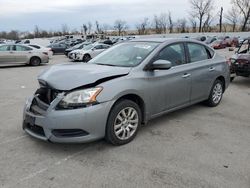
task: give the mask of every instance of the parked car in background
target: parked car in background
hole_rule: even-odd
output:
[[[26,45],[18,44],[5,44],[0,46],[0,66],[4,66],[20,64],[28,64],[33,66],[37,66],[41,64],[42,63],[48,63],[49,61],[49,57],[47,52],[39,49],[36,49],[32,47]]]
[[[227,47],[227,43],[223,40],[216,40],[210,44],[211,47],[215,49],[222,49]]]
[[[43,51],[48,53],[49,58],[52,58],[53,54],[53,52],[51,48],[46,47],[36,44],[30,44],[27,46],[30,46],[34,48],[39,49]]]
[[[110,45],[103,44],[99,43],[96,43],[88,45],[83,48],[79,50],[75,50],[70,53],[69,57],[73,59],[75,61],[80,61],[87,62],[91,59],[98,55],[110,47]]]
[[[48,46],[46,47],[51,48],[52,52],[54,53],[52,54],[63,54],[64,53],[66,48],[67,48],[67,45],[63,43],[58,43],[60,44],[55,43],[57,44],[51,44]]]
[[[229,84],[229,67],[225,59],[214,52],[215,51],[203,43],[193,40],[179,39],[150,38],[126,42],[116,45],[94,58],[88,64],[66,64],[56,65],[51,67],[38,76],[40,87],[31,98],[28,99],[25,105],[23,115],[23,129],[28,134],[38,139],[46,141],[65,143],[77,143],[88,142],[103,138],[115,145],[120,145],[128,143],[135,138],[142,124],[161,115],[204,101],[208,106],[215,107],[219,104],[225,91]]]
[[[85,42],[78,44],[72,47],[66,49],[64,53],[67,57],[68,55],[71,51],[81,49],[86,46],[92,43],[90,42]]]
[[[207,37],[205,41],[204,42],[205,44],[209,44],[208,45],[217,40],[217,38],[215,37]]]
[[[236,52],[229,60],[231,76],[231,82],[237,76],[249,77],[250,75],[250,38],[246,38],[248,39],[243,40],[239,48]]]

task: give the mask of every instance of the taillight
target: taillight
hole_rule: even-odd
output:
[[[248,60],[242,59],[238,59],[237,62],[239,64],[247,64],[248,62]]]
[[[43,54],[48,55],[48,53],[47,52],[43,52]]]
[[[52,51],[52,49],[50,48],[47,50]]]

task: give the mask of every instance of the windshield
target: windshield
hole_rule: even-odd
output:
[[[116,66],[129,67],[133,67],[139,64],[159,45],[159,43],[151,42],[131,42],[129,43],[122,43],[111,48],[98,56],[90,61],[89,63],[99,64],[103,65]]]
[[[91,43],[90,45],[88,45],[82,48],[84,50],[89,50],[94,47]]]

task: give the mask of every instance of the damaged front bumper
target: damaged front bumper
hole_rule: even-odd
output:
[[[95,105],[77,109],[61,110],[56,110],[56,107],[63,97],[63,94],[58,94],[56,98],[49,104],[47,104],[40,100],[37,95],[34,96],[28,99],[24,107],[23,116],[23,127],[24,131],[33,137],[41,140],[62,143],[81,143],[88,142],[103,138],[105,135],[105,129],[108,116],[110,110],[112,106],[113,102],[111,101]]]

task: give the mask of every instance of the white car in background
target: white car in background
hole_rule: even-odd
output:
[[[2,44],[4,45],[0,45],[0,66],[16,65],[23,64],[27,64],[33,66],[37,66],[43,63],[49,63],[49,59],[48,54],[47,52],[39,49],[34,48],[30,46],[22,44]]]
[[[53,54],[53,52],[51,48],[46,47],[36,44],[28,44],[28,46],[41,50],[48,53],[49,58],[52,58]]]
[[[88,45],[81,49],[77,50],[75,50],[69,53],[68,57],[73,60],[76,61],[80,61],[87,62],[91,59],[98,55],[110,47],[110,45],[99,43],[96,43]]]

